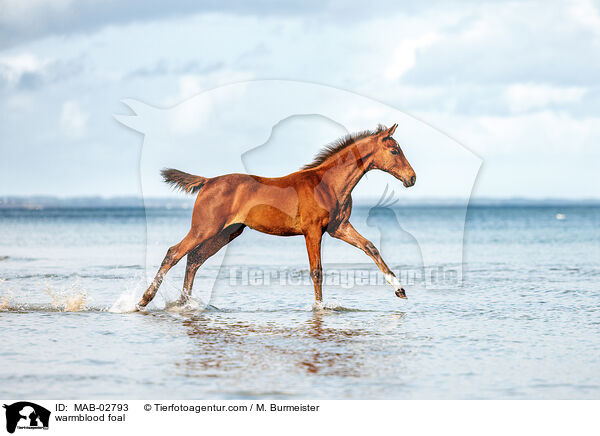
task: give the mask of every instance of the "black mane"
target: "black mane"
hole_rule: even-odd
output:
[[[303,166],[301,169],[304,170],[317,167],[330,157],[356,142],[370,136],[376,135],[388,129],[385,125],[379,124],[375,130],[366,130],[346,135],[338,139],[327,145],[317,154],[312,162]]]

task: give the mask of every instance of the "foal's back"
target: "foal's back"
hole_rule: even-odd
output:
[[[209,178],[197,197],[192,220],[192,228],[204,228],[212,222],[216,227],[225,228],[233,224],[242,224],[265,233],[284,236],[297,235],[302,234],[309,214],[311,220],[320,217],[318,211],[314,210],[315,196],[321,196],[314,191],[320,180],[314,171],[303,170],[283,177],[271,178],[238,173]]]

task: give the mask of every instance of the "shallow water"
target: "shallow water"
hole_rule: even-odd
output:
[[[128,313],[146,285],[146,214],[140,209],[0,210],[0,326],[4,335],[0,349],[0,398],[322,398],[343,399],[378,398],[600,398],[600,284],[600,207],[475,207],[468,210],[465,230],[465,264],[463,288],[429,287],[418,281],[407,286],[408,300],[399,300],[386,283],[354,280],[351,284],[343,273],[359,270],[375,276],[376,269],[361,251],[326,236],[324,251],[325,269],[339,273],[342,281],[324,285],[324,306],[314,308],[312,287],[307,281],[307,260],[302,238],[275,238],[247,230],[226,249],[226,268],[210,262],[199,271],[193,294],[202,298],[182,307],[168,303],[177,299],[186,261],[172,269],[154,304],[144,313]],[[398,223],[384,213],[368,222],[369,209],[354,208],[352,222],[381,248],[382,254],[395,271],[417,269],[419,248],[439,256],[434,259],[442,268],[457,267],[449,248],[465,212],[455,208],[411,207],[394,211]],[[177,242],[188,230],[190,210],[148,210],[148,229],[153,229],[148,244],[149,271],[154,271],[167,247]],[[427,228],[417,247],[397,224],[407,228]],[[378,239],[376,219],[382,219],[390,234]],[[276,275],[283,270],[289,279],[282,285]],[[212,291],[212,278],[220,269],[221,273]]]

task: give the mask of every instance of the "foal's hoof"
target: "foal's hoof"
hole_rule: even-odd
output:
[[[407,297],[403,288],[399,288],[401,289],[395,291],[395,295],[400,298],[405,299],[407,299]]]
[[[181,296],[176,302],[175,304],[178,306],[184,306],[189,303],[190,299],[190,297],[188,296]]]

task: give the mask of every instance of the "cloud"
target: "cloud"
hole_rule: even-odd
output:
[[[460,1],[422,4],[398,2],[377,5],[335,2],[296,4],[244,2],[160,4],[156,0],[118,3],[112,0],[95,4],[89,0],[51,2],[0,0],[8,13],[0,14],[0,127],[4,144],[19,144],[27,153],[42,156],[43,163],[56,158],[59,146],[72,157],[72,142],[78,142],[80,155],[72,158],[80,163],[121,171],[107,186],[104,177],[89,178],[90,191],[101,185],[104,193],[120,193],[121,183],[128,183],[130,193],[138,189],[131,171],[136,162],[118,163],[106,156],[123,156],[125,146],[134,158],[136,139],[117,129],[110,115],[122,109],[119,100],[132,97],[162,107],[175,105],[201,91],[241,80],[278,78],[313,82],[350,90],[386,103],[417,116],[457,138],[486,157],[486,167],[513,174],[515,162],[536,162],[538,157],[564,155],[580,160],[571,185],[592,190],[591,175],[600,132],[595,126],[600,120],[600,67],[597,2],[558,2],[549,7],[541,1],[464,3]],[[175,130],[185,136],[203,128],[211,113],[199,117],[183,110],[172,119]],[[511,195],[511,189],[498,179],[483,184],[480,194]],[[13,176],[27,167],[26,161],[4,154]],[[545,171],[541,163],[520,174],[523,180]],[[248,113],[246,125],[255,126],[260,114]],[[554,190],[547,177],[536,193]],[[358,117],[371,117],[360,108],[352,108]],[[524,182],[520,188],[525,196],[529,185]],[[32,116],[39,122],[30,130]],[[86,192],[83,183],[76,188]]]
[[[60,117],[60,125],[65,134],[72,139],[80,139],[85,136],[87,124],[89,118],[89,114],[82,110],[78,101],[74,100],[70,100],[65,102],[62,106]]]
[[[498,2],[475,5],[470,14],[465,14],[454,29],[447,27],[436,41],[420,49],[414,66],[401,77],[402,84],[425,85],[446,85],[465,84],[506,85],[516,83],[533,82],[557,85],[596,86],[600,75],[600,65],[599,46],[597,42],[598,27],[596,26],[597,10],[592,4],[585,3],[585,12],[575,9],[567,2],[556,2],[551,9],[538,2]],[[583,27],[582,20],[589,24]]]
[[[4,87],[11,87],[18,90],[32,90],[46,84],[52,84],[68,79],[73,76],[79,74],[83,71],[83,57],[64,60],[55,60],[43,59],[33,54],[25,52],[11,56],[0,57],[0,85],[4,85]]]
[[[129,2],[120,2],[113,0],[99,2],[92,0],[61,0],[49,2],[42,0],[33,0],[25,2],[18,0],[3,0],[3,12],[0,16],[0,48],[12,47],[29,41],[47,36],[90,32],[112,24],[124,24],[140,20],[165,17],[193,12],[201,8],[194,1],[186,1],[178,2],[177,7],[155,0],[146,1],[136,0]]]
[[[517,113],[546,107],[550,104],[558,104],[565,103],[580,102],[587,91],[587,88],[575,87],[557,87],[545,85],[529,84],[516,84],[508,86],[506,97],[508,101],[508,105],[511,111]]]
[[[600,154],[597,143],[600,136],[600,116],[581,118],[575,118],[570,115],[549,110],[499,116],[482,115],[478,116],[467,116],[453,113],[431,112],[418,114],[445,132],[454,132],[459,141],[480,155],[491,165],[501,163],[503,158],[510,157],[513,161],[529,162],[535,171],[536,160],[530,161],[530,156],[535,155],[542,157],[566,155],[591,156]]]
[[[308,0],[300,2],[282,2],[274,0],[262,0],[247,2],[236,0],[211,0],[207,1],[185,0],[174,2],[166,2],[159,0],[131,0],[127,1],[107,0],[100,2],[93,0],[57,0],[49,2],[44,0],[2,0],[0,19],[0,49],[17,46],[26,42],[49,36],[94,32],[111,25],[124,25],[137,22],[160,20],[203,13],[225,13],[238,15],[267,16],[326,16],[330,22],[335,19],[342,20],[362,20],[379,14],[378,10],[358,0],[347,2]],[[397,2],[387,0],[378,6],[382,8],[390,8],[397,7]],[[407,1],[404,6],[408,8],[415,8]]]
[[[40,70],[44,63],[36,56],[27,52],[11,56],[0,57],[0,76],[5,84],[12,85],[18,84],[24,74],[29,74],[34,73]]]
[[[570,16],[579,23],[593,32],[596,36],[596,38],[600,38],[600,14],[592,2],[588,0],[578,0],[571,3],[569,10]]]
[[[224,62],[217,62],[205,64],[198,61],[191,61],[187,62],[182,65],[174,65],[165,59],[161,59],[150,66],[138,68],[132,71],[125,76],[125,79],[134,78],[145,78],[155,76],[171,75],[204,74],[211,73],[225,67]]]
[[[239,82],[251,79],[251,76],[243,73],[225,71],[218,73],[218,78],[214,78],[203,76],[185,75],[179,78],[179,96],[171,101],[171,105],[177,105],[169,111],[169,115],[170,127],[174,133],[182,135],[189,135],[210,127],[210,121],[212,116],[216,113],[222,113],[223,109],[217,109],[216,103],[210,99],[191,98],[208,89],[207,80],[214,85],[212,87]],[[225,106],[229,100],[236,97],[238,91],[231,91],[231,93],[226,90],[223,93],[222,99],[219,103]]]
[[[427,33],[415,39],[403,39],[397,46],[393,56],[389,59],[386,67],[384,71],[385,78],[389,80],[394,80],[399,78],[407,71],[415,65],[416,61],[416,51],[421,48],[430,45],[439,39],[439,35],[432,33]]]

